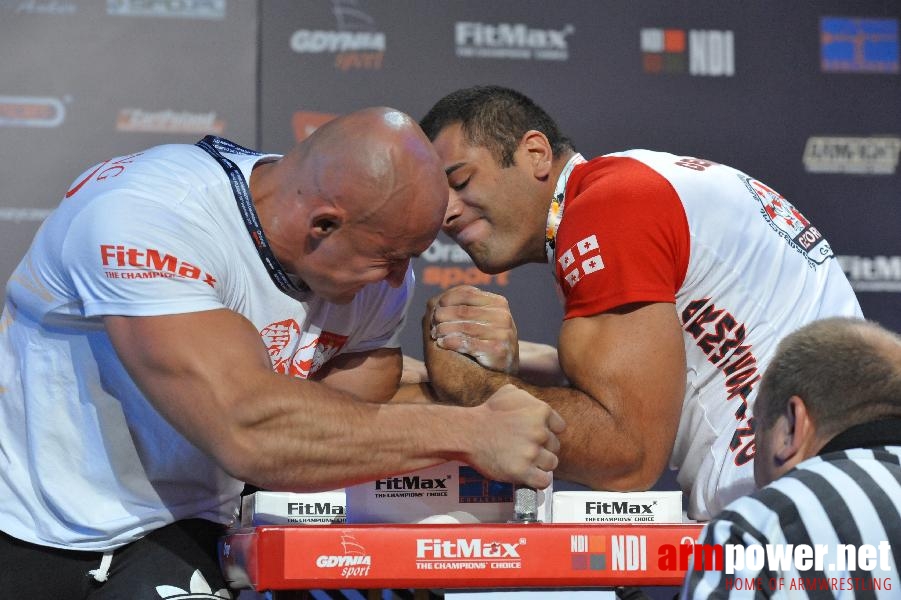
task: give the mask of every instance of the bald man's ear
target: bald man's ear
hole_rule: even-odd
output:
[[[312,210],[310,214],[310,232],[313,237],[317,239],[324,239],[339,229],[342,225],[344,221],[344,216],[343,211],[331,205],[322,205]]]
[[[815,427],[805,404],[800,396],[795,395],[790,397],[786,406],[785,412],[779,420],[778,426],[783,427],[781,442],[778,448],[774,448],[774,455],[783,463],[789,463],[793,466],[799,462],[813,455],[810,449],[814,444],[816,436]]]
[[[520,145],[525,151],[528,160],[534,176],[538,179],[544,181],[549,176],[553,155],[549,141],[544,134],[536,130],[529,130],[523,136]]]

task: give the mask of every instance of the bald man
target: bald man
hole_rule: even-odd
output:
[[[216,538],[235,515],[244,482],[272,490],[312,491],[330,489],[453,460],[464,460],[492,478],[542,487],[550,482],[563,421],[546,405],[513,385],[500,390],[484,405],[472,408],[406,403],[397,394],[402,362],[397,338],[412,291],[411,258],[427,249],[441,225],[447,201],[446,182],[439,159],[417,124],[402,112],[375,107],[336,119],[283,156],[258,153],[212,135],[194,145],[165,145],[102,162],[79,176],[56,211],[48,217],[9,283],[0,328],[0,558],[0,597],[157,600],[177,592],[229,598],[216,558]]]

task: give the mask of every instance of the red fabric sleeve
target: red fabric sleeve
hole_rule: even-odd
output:
[[[576,167],[568,182],[564,215],[557,234],[555,271],[565,297],[565,318],[594,315],[628,303],[641,302],[675,302],[675,296],[685,277],[690,253],[690,237],[684,208],[674,188],[663,176],[639,161],[623,157],[600,157]]]

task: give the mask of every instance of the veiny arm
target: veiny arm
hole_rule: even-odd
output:
[[[470,327],[464,334],[459,323],[477,321],[477,311],[472,304],[459,306],[446,298],[433,300],[424,327],[426,358],[433,389],[441,401],[469,405],[477,404],[499,386],[512,382],[552,405],[568,423],[567,431],[561,438],[560,464],[555,475],[599,489],[618,490],[647,489],[653,485],[665,468],[675,440],[684,392],[686,366],[680,329],[673,305],[668,303],[638,304],[619,308],[594,316],[566,320],[561,328],[558,358],[572,387],[537,387],[510,375],[485,369],[465,354],[464,349],[475,345],[473,339],[461,345],[456,330],[463,335],[480,335]],[[431,331],[444,338],[442,345],[454,347],[455,352],[441,348],[432,340]]]
[[[217,460],[234,477],[265,489],[309,491],[331,489],[391,474],[419,469],[451,459],[470,463],[489,477],[541,487],[549,484],[550,472],[556,465],[557,434],[564,426],[558,415],[520,389],[505,388],[478,410],[450,406],[370,403],[320,382],[293,378],[273,372],[258,332],[248,320],[233,312],[223,309],[186,314],[149,317],[106,316],[103,323],[123,364],[147,398],[179,432]]]

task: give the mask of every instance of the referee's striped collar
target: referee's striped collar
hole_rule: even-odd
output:
[[[832,438],[816,455],[820,456],[830,453],[856,448],[871,448],[883,446],[901,446],[901,418],[889,418],[856,425],[849,428]]]

